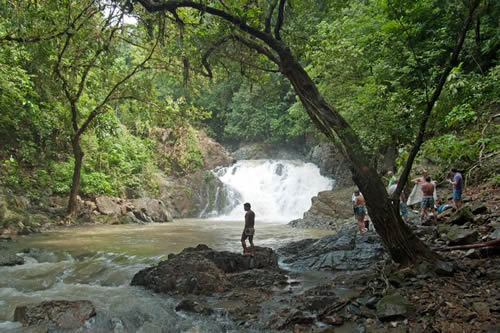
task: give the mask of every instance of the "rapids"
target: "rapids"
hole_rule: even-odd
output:
[[[19,305],[57,299],[72,300],[88,299],[96,306],[97,316],[87,322],[87,328],[107,332],[142,332],[147,333],[166,332],[245,332],[222,314],[209,317],[174,311],[179,300],[128,285],[133,275],[143,268],[166,258],[169,253],[176,253],[187,247],[203,243],[217,250],[241,251],[240,237],[243,225],[243,210],[239,220],[228,221],[193,219],[184,219],[165,224],[96,226],[88,226],[61,228],[37,235],[19,236],[15,241],[5,244],[9,251],[17,253],[25,258],[26,264],[12,267],[0,267],[0,332],[26,332],[19,323],[12,321],[15,307]],[[328,233],[324,230],[296,229],[274,222],[260,223],[257,217],[255,243],[259,246],[267,246],[275,249],[289,242],[307,238],[318,238]]]

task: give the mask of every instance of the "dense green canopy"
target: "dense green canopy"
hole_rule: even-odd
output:
[[[305,137],[322,138],[304,111],[288,81],[277,72],[278,68],[239,40],[233,27],[197,11],[177,9],[177,18],[169,13],[147,13],[135,2],[90,1],[26,1],[0,2],[0,128],[1,156],[0,183],[36,197],[46,193],[70,193],[74,164],[72,140],[82,127],[80,142],[84,153],[80,193],[89,196],[104,194],[124,196],[156,191],[150,175],[160,169],[167,173],[194,170],[202,165],[195,141],[183,146],[187,153],[160,161],[155,153],[156,141],[149,133],[156,127],[170,128],[180,139],[188,128],[202,128],[220,142],[303,142]],[[383,0],[377,1],[288,1],[286,16],[280,33],[330,104],[336,107],[358,134],[374,163],[389,149],[397,150],[395,165],[401,168],[415,139],[425,105],[453,48],[464,18],[467,1],[416,1]],[[454,68],[432,113],[419,158],[436,164],[443,173],[452,165],[470,171],[472,178],[497,177],[500,74],[498,63],[500,6],[497,1],[483,0],[480,4],[465,42],[458,67]],[[225,8],[250,26],[263,24],[269,7],[279,1],[210,1],[217,8]]]

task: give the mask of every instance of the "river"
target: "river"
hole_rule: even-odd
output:
[[[18,253],[25,258],[26,264],[12,267],[0,267],[0,332],[27,332],[19,323],[12,321],[15,308],[19,305],[57,299],[74,300],[88,299],[96,306],[97,316],[87,322],[87,327],[80,331],[107,332],[243,332],[240,328],[222,316],[209,317],[179,313],[174,310],[178,300],[155,294],[147,290],[129,285],[134,274],[143,268],[167,258],[169,253],[176,253],[187,247],[205,244],[217,250],[241,251],[240,239],[243,221],[196,219],[180,219],[171,223],[139,225],[113,225],[79,226],[55,229],[38,235],[21,236],[7,244],[9,250]],[[257,220],[255,240],[255,245],[277,248],[289,242],[309,238],[318,238],[327,234],[325,230],[291,228],[281,222],[269,222],[258,224]]]

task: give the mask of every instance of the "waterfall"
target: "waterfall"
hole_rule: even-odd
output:
[[[223,183],[226,199],[222,209],[211,215],[217,219],[230,220],[242,220],[244,215],[243,202],[250,202],[253,210],[256,214],[256,219],[260,221],[287,222],[302,217],[304,212],[310,208],[311,198],[321,191],[331,189],[334,184],[333,180],[320,175],[319,169],[316,165],[296,160],[241,160],[231,166],[215,169],[212,173]]]

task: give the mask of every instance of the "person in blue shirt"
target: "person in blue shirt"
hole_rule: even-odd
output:
[[[456,168],[452,168],[451,167],[450,172],[452,175],[452,179],[448,179],[448,181],[453,187],[453,201],[456,209],[458,210],[462,205],[463,178],[462,175]]]

